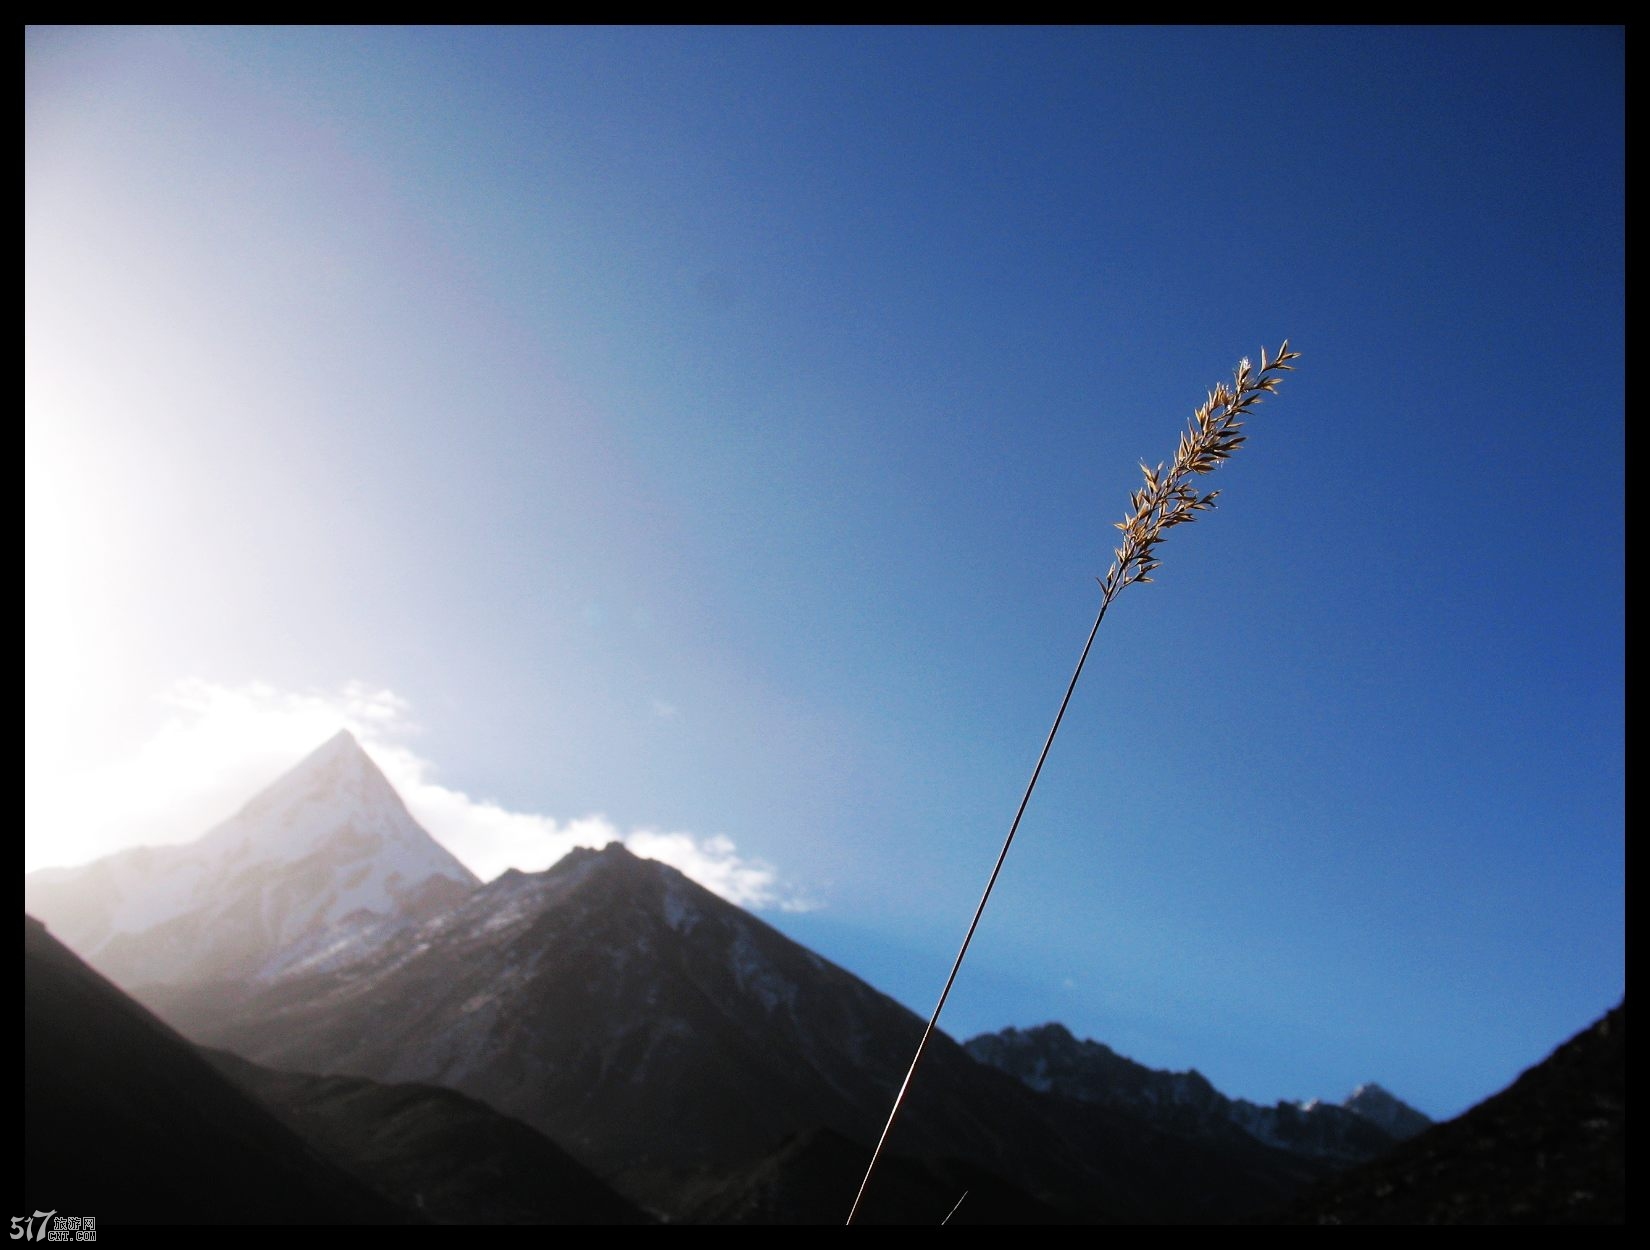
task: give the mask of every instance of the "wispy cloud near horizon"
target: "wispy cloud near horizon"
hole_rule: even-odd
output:
[[[43,783],[58,793],[32,795],[25,837],[25,870],[86,862],[131,846],[191,842],[221,821],[341,727],[350,730],[382,769],[419,823],[479,877],[488,881],[510,868],[541,872],[576,847],[599,848],[617,840],[638,855],[670,864],[730,902],[747,908],[807,911],[818,906],[764,861],[743,855],[730,837],[648,827],[622,829],[599,812],[564,820],[533,812],[516,811],[433,780],[434,766],[407,743],[420,730],[409,702],[392,691],[352,681],[333,692],[291,692],[256,682],[233,686],[193,679],[177,683],[162,696],[169,712],[158,730],[127,758]]]

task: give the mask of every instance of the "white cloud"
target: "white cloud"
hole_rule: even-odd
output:
[[[341,727],[349,729],[374,758],[421,824],[485,881],[512,867],[540,872],[576,846],[597,848],[619,840],[636,854],[670,864],[726,899],[744,907],[807,911],[816,905],[787,886],[771,864],[742,856],[726,835],[699,836],[685,831],[622,830],[598,813],[563,822],[537,813],[513,811],[433,781],[432,766],[405,742],[419,730],[407,701],[391,691],[352,681],[336,692],[294,693],[257,682],[235,687],[194,680],[179,683],[163,697],[168,714],[154,735],[130,757],[78,772],[32,780],[25,829],[25,869],[87,861],[127,846],[192,841],[226,816]]]
[[[733,842],[722,834],[700,839],[688,833],[635,830],[623,838],[625,845],[637,855],[670,864],[719,895],[748,907],[774,907],[793,912],[814,910],[819,904],[783,887],[773,867],[765,862],[740,856]]]

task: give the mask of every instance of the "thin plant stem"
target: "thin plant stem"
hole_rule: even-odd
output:
[[[1214,508],[1219,491],[1200,496],[1190,481],[1215,470],[1246,440],[1241,431],[1251,409],[1279,386],[1281,372],[1291,371],[1299,352],[1291,352],[1286,339],[1272,360],[1262,348],[1258,371],[1247,358],[1240,361],[1230,386],[1223,382],[1210,392],[1181,435],[1174,458],[1168,464],[1142,465],[1143,486],[1131,494],[1124,520],[1115,526],[1124,536],[1105,579],[1099,579],[1102,593],[1100,607],[1019,805],[935,1007],[927,1023],[865,1173],[846,1223],[854,1222],[941,1015],[1027,807],[1108,607],[1121,589],[1136,582],[1149,583],[1160,564],[1156,551],[1170,528],[1193,521],[1198,513]]]
[[[1100,626],[1115,591],[1109,589],[1103,596],[1100,607],[1022,798],[933,1012],[928,1021],[907,1073],[897,1095],[846,1222],[851,1226],[859,1210],[920,1063],[937,1027],[937,1022],[948,998],[1029,802]]]

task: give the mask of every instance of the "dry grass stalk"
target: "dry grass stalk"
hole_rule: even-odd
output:
[[[1173,462],[1152,467],[1142,464],[1144,484],[1130,496],[1130,509],[1116,526],[1124,536],[1105,579],[1099,579],[1103,599],[1056,716],[933,1013],[928,1022],[864,1176],[846,1223],[853,1224],[949,995],[1032,794],[1106,611],[1117,594],[1131,583],[1152,581],[1150,574],[1161,565],[1155,553],[1170,528],[1195,520],[1197,513],[1213,508],[1218,492],[1200,495],[1191,480],[1214,471],[1244,442],[1243,421],[1266,394],[1273,394],[1299,354],[1289,350],[1287,339],[1270,361],[1263,347],[1258,371],[1246,357],[1236,367],[1232,385],[1220,383],[1207,397],[1181,435]]]

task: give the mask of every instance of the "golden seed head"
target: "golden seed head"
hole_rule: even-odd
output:
[[[1124,533],[1124,542],[1115,552],[1116,559],[1101,584],[1107,603],[1127,584],[1152,581],[1149,574],[1161,564],[1151,553],[1169,528],[1195,520],[1195,513],[1213,508],[1218,490],[1201,497],[1187,482],[1188,476],[1211,473],[1244,442],[1242,417],[1267,394],[1276,393],[1280,371],[1293,371],[1291,362],[1299,357],[1284,340],[1276,356],[1269,359],[1263,346],[1258,373],[1246,356],[1236,367],[1231,388],[1223,381],[1210,391],[1181,436],[1172,462],[1151,467],[1141,462],[1144,486],[1130,495],[1130,513],[1115,527]]]

